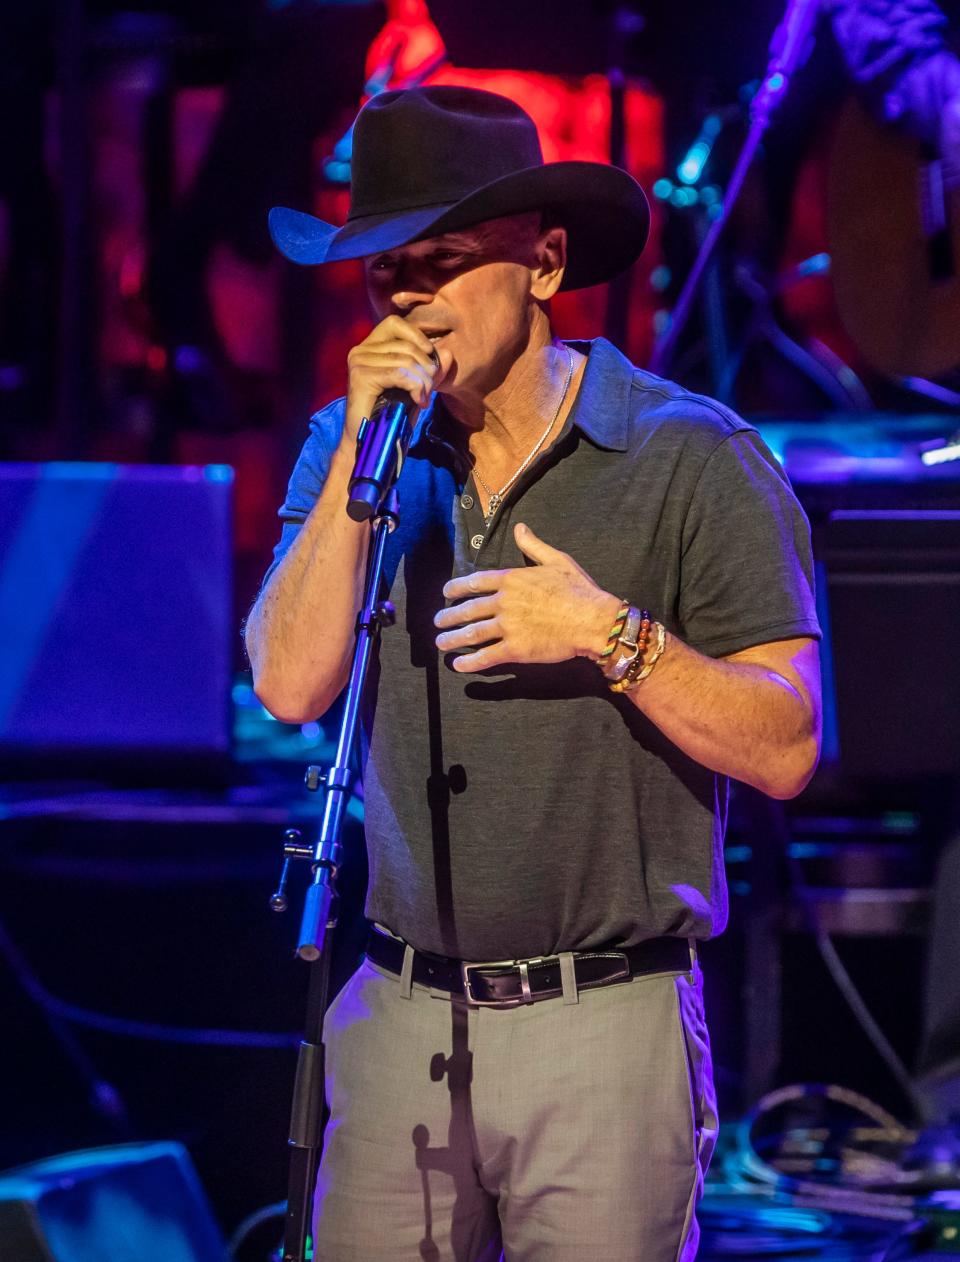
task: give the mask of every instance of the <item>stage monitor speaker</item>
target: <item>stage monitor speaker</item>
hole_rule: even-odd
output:
[[[187,1151],[180,1144],[166,1142],[128,1145],[70,1153],[0,1174],[0,1262],[227,1262],[228,1254]]]
[[[125,760],[226,756],[230,747],[230,697],[233,650],[238,630],[232,623],[231,469],[226,466],[182,467],[70,463],[0,464],[0,756],[30,757],[92,754]]]
[[[899,781],[956,775],[960,770],[960,674],[957,651],[960,644],[960,510],[837,511],[829,514],[824,537],[828,623],[824,629],[832,661],[826,662],[825,678],[834,677],[840,767],[853,776]]]

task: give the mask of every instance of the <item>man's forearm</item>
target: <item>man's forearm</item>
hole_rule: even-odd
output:
[[[791,671],[796,681],[757,661],[715,659],[702,655],[669,633],[665,652],[647,679],[625,695],[675,744],[696,762],[751,785],[776,798],[794,797],[810,779],[819,754],[819,676],[815,645],[799,640]]]
[[[341,444],[334,455],[324,489],[290,549],[258,599],[246,626],[246,645],[253,669],[255,693],[271,713],[288,722],[305,722],[323,713],[338,695],[346,680],[362,592],[370,525],[352,521],[345,512],[348,483],[353,469],[353,454]]]

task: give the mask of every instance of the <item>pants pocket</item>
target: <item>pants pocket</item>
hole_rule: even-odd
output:
[[[678,976],[675,981],[679,1017],[687,1066],[695,1128],[697,1136],[697,1156],[704,1174],[716,1143],[719,1126],[709,1037],[704,1014],[702,987],[702,974],[698,968],[692,972]]]

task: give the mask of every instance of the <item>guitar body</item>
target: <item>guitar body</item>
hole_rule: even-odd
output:
[[[836,132],[830,163],[828,214],[832,274],[838,309],[847,332],[871,366],[888,375],[938,377],[960,366],[960,180],[942,164],[926,161],[920,146],[901,133],[876,123],[854,99],[845,104]]]

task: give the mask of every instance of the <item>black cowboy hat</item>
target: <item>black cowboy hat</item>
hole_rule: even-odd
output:
[[[527,211],[544,211],[568,233],[568,262],[561,288],[571,290],[607,281],[633,263],[644,248],[649,228],[649,207],[640,185],[625,171],[603,163],[572,161],[544,164],[534,121],[515,103],[499,95],[467,87],[441,86],[384,92],[370,99],[355,122],[350,208],[346,223],[340,229],[311,215],[281,207],[271,209],[268,226],[275,245],[288,258],[300,264],[316,264],[374,254],[494,218]]]

